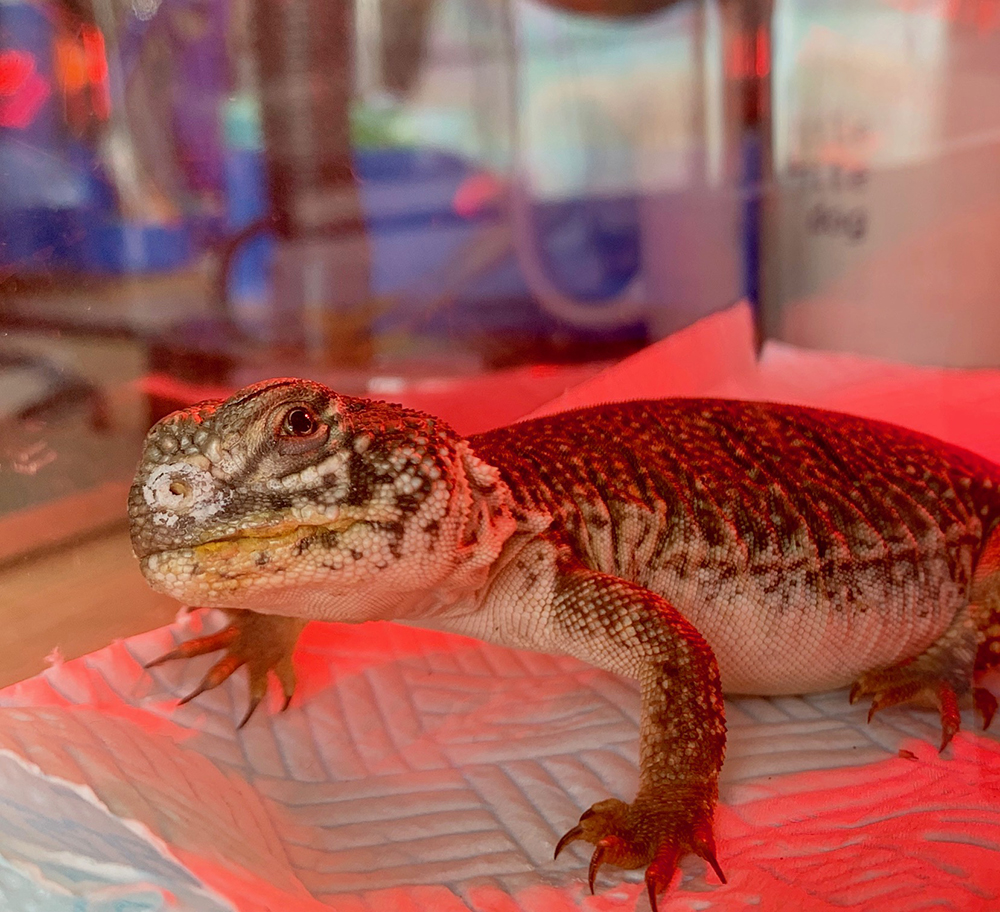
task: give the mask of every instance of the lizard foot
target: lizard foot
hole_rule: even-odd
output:
[[[285,698],[282,710],[288,707],[296,685],[292,656],[296,641],[306,622],[299,619],[235,609],[226,610],[231,624],[217,633],[188,640],[169,652],[147,663],[145,668],[151,668],[173,660],[190,658],[224,649],[227,653],[213,665],[198,686],[179,702],[183,705],[203,693],[220,685],[244,664],[248,667],[250,690],[249,706],[237,728],[245,725],[267,692],[269,672],[273,672],[281,684]]]
[[[685,854],[692,852],[707,860],[723,884],[726,879],[717,860],[711,821],[711,809],[706,810],[702,802],[686,802],[684,796],[678,795],[672,800],[637,800],[630,805],[616,799],[608,799],[595,804],[581,815],[580,822],[561,838],[555,847],[555,858],[570,843],[581,839],[595,846],[588,870],[588,883],[592,894],[598,869],[604,864],[630,869],[646,866],[645,882],[653,912],[657,912],[657,895],[669,887],[676,873],[678,860]]]
[[[849,700],[852,705],[864,697],[871,697],[872,701],[868,716],[869,723],[877,711],[896,705],[907,703],[939,709],[942,727],[942,738],[940,750],[944,750],[960,727],[961,722],[956,691],[950,683],[939,678],[928,677],[918,672],[910,673],[905,663],[890,668],[866,673],[860,676],[851,688]],[[988,726],[992,714],[988,710],[987,701],[978,698],[975,702]]]

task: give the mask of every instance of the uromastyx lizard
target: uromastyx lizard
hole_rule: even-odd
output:
[[[722,689],[749,694],[801,694],[853,684],[852,699],[871,697],[873,711],[907,701],[939,709],[945,747],[960,725],[959,702],[971,696],[986,725],[998,701],[975,680],[1000,660],[1000,467],[970,452],[889,424],[796,406],[702,399],[627,402],[540,418],[465,439],[440,420],[399,406],[342,396],[307,380],[273,380],[171,415],[151,429],[129,500],[133,546],[150,585],[190,604],[229,609],[232,625],[218,634],[188,642],[163,659],[227,650],[196,692],[216,686],[244,663],[250,669],[251,713],[265,693],[269,670],[293,693],[292,648],[306,621],[394,620],[451,630],[509,646],[571,655],[641,682],[640,789],[631,804],[612,798],[594,804],[555,847],[580,839],[595,844],[589,883],[602,863],[645,870],[650,900],[671,883],[680,855],[694,852],[724,880],[711,828],[726,738]]]

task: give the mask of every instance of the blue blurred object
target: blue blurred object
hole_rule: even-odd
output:
[[[196,251],[195,234],[203,227],[198,219],[189,218],[171,225],[127,221],[119,215],[113,190],[99,162],[95,145],[73,137],[65,122],[53,48],[59,33],[59,9],[41,2],[3,1],[0,23],[0,61],[13,76],[13,87],[0,96],[0,265],[7,271],[21,273],[82,272],[115,274],[166,271],[189,263]],[[200,168],[199,184],[211,186],[220,161],[217,148],[206,153],[209,165]],[[199,132],[205,136],[203,111],[199,127],[188,123],[186,133]],[[217,79],[216,96],[225,87]]]
[[[80,240],[82,265],[85,270],[94,273],[124,274],[168,271],[189,262],[194,254],[194,245],[190,227],[184,223],[173,225],[140,224],[98,214],[88,225]]]
[[[225,185],[223,139],[223,126],[219,114],[222,103],[230,89],[230,78],[227,41],[232,0],[161,0],[154,4],[132,4],[132,12],[121,17],[121,32],[116,52],[119,68],[126,77],[140,66],[143,54],[169,58],[170,93],[166,110],[170,121],[163,126],[172,136],[177,162],[184,175],[187,189],[195,193],[222,194]],[[142,5],[149,9],[148,13],[141,10]]]
[[[8,85],[0,99],[0,265],[34,270],[78,264],[72,240],[77,236],[74,214],[93,200],[91,180],[63,136],[52,94],[54,71],[51,41],[52,25],[44,11],[32,3],[4,3],[0,29],[0,55]]]
[[[499,204],[485,204],[472,215],[459,215],[453,203],[463,183],[478,173],[477,167],[456,155],[438,151],[407,148],[362,149],[354,156],[373,246],[373,284],[377,294],[397,294],[444,266],[482,225],[499,223],[505,216]],[[533,204],[538,235],[534,240],[554,279],[565,292],[585,300],[602,298],[617,293],[635,277],[639,264],[640,242],[637,207],[633,198],[592,197]],[[532,297],[511,252],[460,291],[470,299]],[[448,291],[432,284],[421,283],[421,295],[431,297]]]
[[[233,253],[231,263],[223,263],[223,269],[228,268],[228,275],[222,277],[226,284],[226,302],[236,322],[245,328],[258,330],[267,320],[267,305],[270,287],[269,274],[274,248],[274,238],[253,230],[269,213],[259,108],[252,95],[239,95],[226,102],[223,116],[224,130],[223,174],[225,183],[225,229],[239,246]],[[241,244],[239,234],[249,229],[251,233]]]
[[[556,321],[540,309],[503,231],[508,216],[498,201],[486,201],[469,213],[459,214],[455,202],[464,184],[482,171],[458,155],[430,149],[391,147],[356,149],[353,163],[360,186],[371,253],[372,295],[393,301],[393,307],[379,319],[375,333],[405,328],[449,335],[509,330],[552,332]],[[641,257],[640,226],[636,199],[597,197],[532,204],[537,235],[533,240],[554,283],[567,295],[584,302],[597,302],[618,294],[637,276]],[[230,231],[254,225],[265,213],[263,154],[244,134],[246,112],[234,112],[227,133],[227,217]],[[249,329],[261,298],[266,298],[273,239],[250,235],[229,269],[227,301],[237,321]],[[642,328],[636,325],[602,329],[599,337],[635,336]],[[463,269],[470,259],[480,264],[478,269]]]
[[[761,290],[761,240],[760,229],[763,210],[764,142],[758,134],[748,130],[743,139],[743,184],[746,190],[743,218],[742,246],[744,252],[742,281],[746,297],[755,312],[759,311]]]
[[[221,37],[226,30],[225,4],[186,0],[164,0],[148,21],[130,15],[116,54],[118,69],[128,73],[150,41],[162,41],[170,51],[175,105],[167,125],[185,179],[183,217],[175,224],[129,222],[121,217],[111,183],[102,171],[95,147],[70,138],[61,114],[52,51],[58,20],[43,4],[4,0],[0,31],[0,49],[29,55],[49,91],[30,124],[0,126],[0,267],[16,272],[65,271],[113,274],[164,271],[183,266],[223,236],[224,300],[236,325],[264,338],[273,319],[271,270],[276,240],[266,233],[272,214],[257,102],[249,93],[227,97]],[[588,191],[586,186],[540,200],[514,194],[469,157],[430,148],[382,144],[354,149],[353,166],[360,192],[371,259],[370,291],[379,314],[373,332],[427,333],[450,337],[515,331],[531,335],[602,339],[641,338],[648,328],[644,311],[620,305],[677,240],[677,225],[651,233],[648,202],[634,183],[618,182],[625,190]],[[183,28],[169,20],[177,12],[193,15],[199,27],[186,45]],[[495,184],[495,194],[472,195],[472,205],[460,203],[464,191],[478,182]],[[217,199],[223,203],[221,224],[205,214]],[[646,291],[650,307],[664,307],[668,297]],[[331,273],[342,276],[343,263],[332,257]],[[675,200],[666,198],[663,206],[675,212]],[[335,248],[337,237],[321,240]],[[672,273],[663,286],[676,286]],[[751,253],[755,238],[744,239]]]
[[[595,335],[586,329],[563,325],[541,308],[517,258],[509,212],[499,201],[487,202],[468,214],[459,215],[454,204],[462,186],[482,172],[455,154],[414,149],[361,150],[356,156],[372,249],[372,283],[375,294],[393,297],[398,305],[383,318],[378,328],[385,330],[419,322],[423,330],[450,336],[508,331],[545,335],[561,330],[579,336]],[[551,282],[564,294],[585,303],[602,301],[619,293],[639,274],[641,254],[641,227],[635,198],[595,197],[530,203],[535,236],[528,241],[537,251]],[[640,336],[645,328],[635,324],[602,328],[596,335],[603,339]]]

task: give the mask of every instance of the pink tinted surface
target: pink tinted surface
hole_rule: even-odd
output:
[[[639,873],[602,872],[596,898],[586,894],[586,850],[575,846],[554,863],[551,847],[586,806],[610,794],[629,798],[636,784],[637,692],[632,684],[569,659],[504,650],[461,638],[378,624],[352,628],[312,624],[297,653],[301,685],[288,713],[262,709],[243,731],[234,730],[247,696],[242,676],[182,708],[175,699],[193,688],[209,664],[208,658],[145,672],[141,665],[202,626],[201,616],[121,643],[0,692],[0,756],[26,761],[37,776],[75,785],[112,821],[124,820],[146,845],[184,868],[221,907],[243,910],[543,910],[647,908]],[[717,824],[720,857],[730,883],[724,888],[697,858],[684,861],[682,878],[660,909],[977,910],[1000,908],[1000,747],[996,734],[976,732],[971,712],[963,713],[964,730],[942,757],[933,749],[940,729],[930,712],[887,710],[871,724],[842,691],[800,698],[734,698],[727,701],[730,737]],[[768,347],[758,368],[751,355],[748,314],[738,307],[636,356],[562,400],[566,406],[614,398],[702,392],[811,401],[894,419],[998,455],[1000,374],[958,375]],[[0,824],[0,856],[36,878],[50,856],[9,838]],[[171,884],[145,871],[145,880],[161,885],[165,908],[208,908],[169,899]],[[88,882],[64,887],[90,898]]]

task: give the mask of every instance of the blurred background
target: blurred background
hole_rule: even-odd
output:
[[[924,364],[990,368],[1000,357],[1000,0],[0,0],[0,606],[0,684],[33,674],[56,642],[72,656],[169,619],[177,606],[149,592],[129,556],[123,504],[143,434],[152,422],[176,408],[269,376],[307,375],[347,393],[391,398],[437,412],[468,434],[504,423],[630,353],[742,298],[751,301],[762,338]]]

